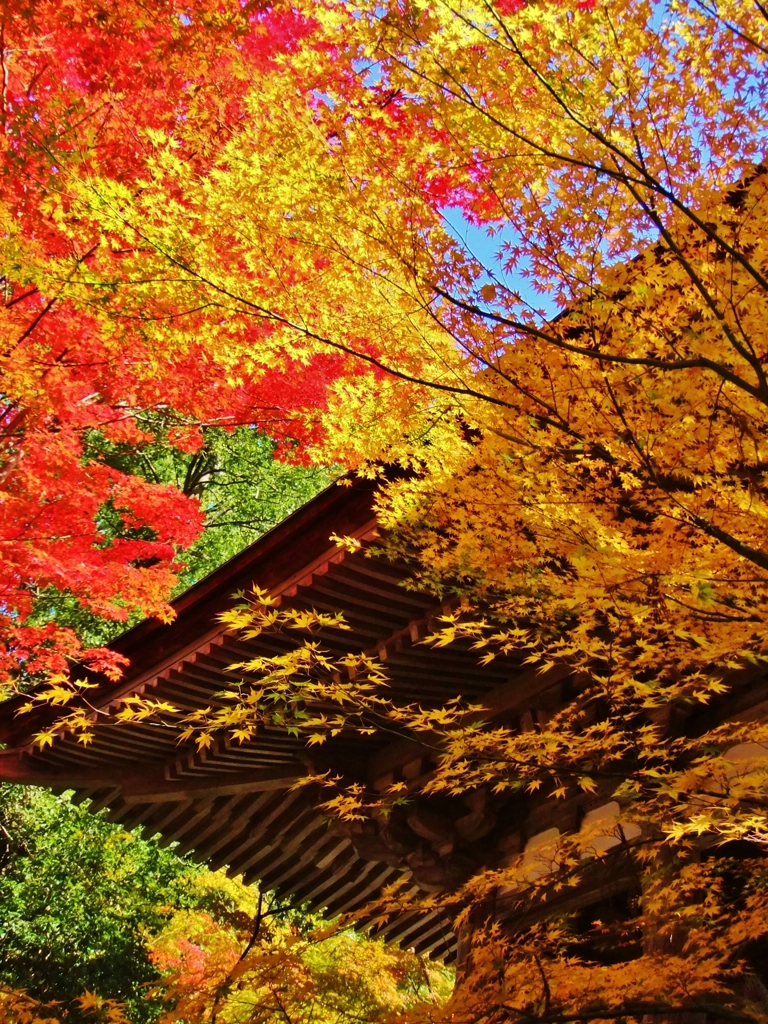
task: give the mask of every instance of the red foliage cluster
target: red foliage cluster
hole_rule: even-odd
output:
[[[165,411],[179,422],[170,439],[183,452],[200,446],[199,424],[259,424],[285,445],[312,439],[314,427],[304,412],[322,404],[339,365],[333,357],[283,372],[271,369],[256,374],[236,365],[223,369],[202,346],[185,341],[159,352],[148,342],[140,320],[125,318],[110,332],[87,304],[75,305],[50,283],[67,266],[73,275],[96,265],[121,281],[121,257],[85,228],[76,243],[51,214],[51,196],[59,197],[63,171],[105,175],[129,185],[139,178],[151,153],[143,129],[171,131],[180,119],[193,116],[209,126],[210,152],[187,155],[201,163],[215,156],[217,141],[237,119],[249,76],[242,74],[244,62],[253,75],[270,68],[279,52],[290,51],[312,26],[292,11],[280,13],[236,0],[199,0],[185,7],[162,0],[9,1],[0,15],[0,228],[19,254],[14,266],[5,266],[0,304],[5,323],[0,400],[0,682],[12,681],[18,672],[61,671],[78,659],[95,668],[117,667],[103,651],[82,651],[73,633],[53,626],[42,629],[25,624],[37,592],[50,585],[73,592],[83,605],[103,616],[123,619],[130,609],[165,617],[179,551],[192,542],[203,524],[198,502],[170,488],[129,476],[87,454],[85,439],[95,430],[112,442],[139,445],[151,439],[137,423],[137,414],[149,410]],[[105,508],[123,524],[117,537],[106,535],[103,519]],[[193,337],[194,324],[185,319],[185,339]]]

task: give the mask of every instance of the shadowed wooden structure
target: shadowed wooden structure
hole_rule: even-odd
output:
[[[8,701],[0,710],[0,738],[8,747],[0,755],[0,780],[69,789],[129,829],[138,825],[206,861],[331,914],[359,910],[387,884],[404,878],[417,890],[436,892],[459,883],[484,866],[497,867],[523,849],[535,869],[553,836],[605,817],[608,837],[618,808],[608,794],[582,795],[556,803],[519,796],[496,797],[480,790],[461,798],[424,798],[419,792],[433,765],[434,752],[410,737],[340,735],[316,751],[278,728],[264,727],[253,741],[240,745],[222,737],[202,753],[191,742],[181,745],[173,717],[121,725],[113,719],[125,697],[141,693],[171,703],[183,713],[217,703],[216,694],[243,676],[228,670],[232,663],[288,650],[289,637],[269,634],[247,642],[218,624],[217,615],[232,605],[234,593],[257,584],[293,607],[343,613],[352,630],[321,630],[322,646],[333,656],[353,650],[372,652],[384,663],[395,700],[436,706],[457,695],[484,704],[489,722],[531,729],[578,692],[578,682],[561,669],[542,675],[502,658],[483,668],[465,644],[438,650],[418,644],[445,608],[430,595],[403,588],[407,566],[365,555],[376,532],[372,485],[359,481],[330,488],[173,603],[178,617],[169,626],[147,620],[112,645],[132,661],[120,684],[103,683],[87,694],[95,720],[94,741],[86,747],[64,734],[41,752],[31,740],[55,712],[42,706],[31,714],[14,717],[21,700]],[[309,768],[331,771],[382,790],[396,780],[406,781],[412,800],[385,820],[352,827],[331,822],[320,807],[323,792],[317,786],[292,786]],[[389,921],[380,934],[419,952],[451,960],[457,943],[445,917],[410,914]],[[740,674],[728,699],[728,714],[762,718],[768,711],[768,691],[762,671]],[[563,897],[562,910],[576,910],[627,890],[633,883],[627,871],[597,867],[594,885]],[[331,534],[354,536],[363,544],[352,554],[330,541]]]

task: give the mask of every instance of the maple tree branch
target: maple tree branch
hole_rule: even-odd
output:
[[[701,529],[710,536],[720,541],[736,553],[764,569],[768,569],[768,554],[767,554],[744,543],[700,515],[688,513],[689,521]]]
[[[761,287],[764,291],[768,292],[768,279],[741,253],[727,242],[711,224],[700,217],[670,189],[649,172],[643,163],[638,162],[614,143],[601,131],[582,120],[542,73],[538,71],[524,54],[514,38],[505,28],[505,33],[516,56],[550,95],[570,120],[606,149],[614,158],[628,165],[641,176],[639,181],[621,170],[617,172],[616,179],[624,183],[628,182],[643,185],[662,196],[713,241],[723,248]],[[599,165],[593,165],[593,169],[599,173],[606,173],[609,169]],[[473,108],[485,112],[483,108],[476,105],[473,100]]]
[[[446,393],[477,398],[498,406],[511,409],[515,408],[512,404],[463,386],[459,387],[429,380],[409,374],[388,365],[370,354],[362,352],[342,343],[320,335],[280,314],[231,291],[223,286],[211,280],[190,266],[188,262],[176,257],[137,229],[121,216],[121,220],[135,231],[143,240],[172,264],[203,284],[239,304],[254,310],[257,316],[285,326],[313,340],[361,360],[379,369],[385,373],[408,382]]]
[[[39,291],[38,287],[33,287],[32,289],[10,300],[5,304],[5,308],[8,309],[27,298],[38,293]]]
[[[460,387],[429,380],[396,369],[373,356],[318,334],[307,327],[296,323],[279,313],[233,292],[197,271],[184,261],[172,255],[150,239],[142,235],[145,240],[174,265],[178,267],[203,284],[239,304],[255,311],[256,316],[284,326],[306,337],[335,349],[369,364],[387,374],[411,383],[450,394],[477,398],[504,408],[514,409],[514,405],[496,397],[486,395],[465,386]]]
[[[627,172],[618,172],[611,168],[577,157],[572,154],[551,149],[543,143],[535,141],[499,119],[485,106],[477,104],[471,94],[466,92],[449,69],[435,59],[435,64],[445,77],[456,83],[460,93],[447,89],[444,83],[430,78],[426,73],[412,67],[398,58],[396,54],[388,53],[389,58],[405,70],[459,101],[464,103],[511,137],[529,147],[534,152],[551,160],[572,167],[593,172],[621,183],[628,177]],[[633,179],[637,185],[647,186],[647,182],[642,178]]]
[[[386,374],[414,384],[447,393],[477,398],[504,408],[515,409],[513,404],[464,386],[454,386],[412,375],[397,369],[366,353],[361,352],[343,343],[329,339],[272,311],[264,309],[259,315],[285,326],[311,339],[345,353],[376,367]],[[251,306],[254,304],[242,298],[235,300]]]
[[[739,342],[727,322],[724,314],[698,274],[664,225],[657,212],[647,205],[631,185],[626,186],[641,207],[656,226],[664,240],[674,254],[717,321],[730,344],[753,369],[758,377],[764,398],[768,393],[764,370],[752,351],[748,352]]]
[[[184,316],[190,315],[212,307],[216,304],[211,302],[207,302],[193,307],[162,316],[156,316],[115,312],[110,314],[116,319],[137,320],[143,322],[163,322],[163,321],[180,319]]]
[[[724,18],[720,14],[717,10],[709,7],[701,0],[692,0],[701,10],[724,26],[736,36],[762,53],[768,55],[768,48],[763,45],[744,32],[731,22]],[[766,12],[759,0],[756,0],[756,5],[765,18]]]
[[[7,356],[25,340],[34,330],[42,320],[51,310],[66,286],[71,280],[80,265],[84,262],[96,251],[99,243],[95,243],[84,255],[78,257],[72,269],[60,287],[56,295],[50,300],[46,304],[21,335],[14,343],[5,349],[2,355]]]
[[[50,312],[57,300],[55,296],[45,304],[43,308],[14,343],[14,344],[5,350],[3,355],[7,355],[22,343],[34,330],[46,315]]]
[[[491,320],[527,335],[549,343],[564,350],[588,357],[596,361],[604,361],[645,367],[655,369],[674,371],[694,368],[709,369],[720,377],[759,400],[768,404],[768,395],[730,371],[721,364],[704,357],[671,361],[639,356],[633,357],[591,349],[569,343],[563,339],[524,323],[483,308],[469,301],[460,299],[434,283],[430,285],[436,293],[458,307],[483,318]]]
[[[706,1001],[698,1001],[682,1004],[674,1004],[663,1002],[629,1001],[614,1007],[598,1008],[586,1004],[580,1011],[560,1012],[554,1011],[547,1015],[532,1014],[514,1007],[507,1007],[517,1013],[517,1019],[532,1024],[573,1024],[590,1020],[618,1020],[628,1017],[636,1017],[640,1018],[645,1016],[678,1014],[694,1012],[705,1012],[738,1024],[757,1024],[758,1018],[717,1003]]]
[[[697,618],[708,619],[713,621],[752,622],[761,622],[762,618],[758,615],[742,616],[729,615],[719,612],[708,612],[690,605],[675,597],[669,593],[664,593],[664,598],[684,608],[694,614]]]
[[[641,445],[639,445],[608,380],[606,378],[606,386],[617,414],[620,418],[633,445],[655,485],[672,500],[681,511],[686,521],[691,522],[710,536],[714,537],[739,554],[762,568],[768,568],[768,556],[740,541],[702,517],[691,513],[675,496],[669,487],[665,486],[649,457]],[[735,620],[733,621],[761,621],[759,619]]]
[[[534,954],[534,959],[540,975],[542,983],[544,999],[544,1016],[548,1017],[551,1010],[551,992],[548,980],[538,955]]]
[[[448,333],[463,350],[473,359],[482,364],[485,368],[498,376],[530,401],[546,410],[548,415],[536,414],[536,418],[543,424],[557,429],[578,440],[584,440],[583,435],[571,427],[558,411],[556,407],[524,386],[517,377],[513,377],[505,372],[495,363],[490,361],[481,351],[474,347],[442,321],[434,309],[432,302],[422,300],[422,307],[440,328]],[[419,275],[416,267],[406,261],[406,265],[418,282]],[[427,280],[427,286],[432,292],[436,292],[435,287]]]
[[[606,137],[599,129],[592,127],[581,119],[548,81],[525,56],[504,22],[499,21],[510,44],[509,48],[549,94],[570,120],[617,159],[632,168],[640,177],[596,163],[577,158],[568,153],[560,153],[520,133],[494,115],[486,105],[479,104],[450,71],[434,58],[434,63],[446,77],[456,84],[458,92],[447,90],[444,82],[433,80],[424,72],[412,67],[392,53],[388,53],[388,57],[409,73],[429,83],[440,91],[445,92],[467,105],[499,128],[540,154],[561,163],[582,168],[624,184],[630,183],[647,188],[661,196],[739,263],[764,291],[768,292],[768,279],[741,253],[727,242],[711,224],[700,217],[670,189],[649,172],[643,162],[638,162]],[[498,39],[488,36],[464,14],[447,5],[454,15],[482,37],[495,44],[502,45]]]
[[[237,964],[241,964],[253,947],[260,935],[261,927],[265,917],[269,915],[263,913],[263,891],[260,886],[259,891],[257,910],[251,935],[246,945],[238,958]]]

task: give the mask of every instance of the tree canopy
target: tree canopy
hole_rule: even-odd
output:
[[[3,226],[3,310],[8,338],[2,354],[2,638],[0,668],[5,686],[47,674],[65,677],[76,662],[117,674],[121,665],[106,649],[90,646],[63,624],[30,621],[36,593],[49,588],[67,592],[83,608],[111,621],[123,621],[132,614],[169,616],[168,599],[181,566],[176,556],[199,536],[204,516],[197,498],[154,474],[123,468],[105,452],[110,446],[139,448],[159,440],[190,454],[206,447],[202,429],[257,425],[289,452],[319,429],[311,415],[302,419],[296,413],[321,405],[334,368],[328,357],[283,367],[255,355],[220,359],[198,330],[194,311],[184,306],[169,309],[165,333],[146,329],[153,312],[119,308],[135,286],[123,261],[131,252],[72,205],[71,183],[106,176],[133,189],[153,158],[152,132],[163,135],[182,122],[198,125],[198,168],[202,170],[227,122],[238,123],[249,82],[292,39],[269,36],[270,13],[237,4],[196,6],[195,22],[169,4],[19,4],[4,5],[0,27],[2,70],[0,210]]]
[[[455,1012],[474,1020],[560,1021],[710,1011],[737,1020],[766,1018],[768,997],[755,973],[765,944],[766,725],[723,720],[689,733],[684,722],[727,692],[731,674],[766,663],[766,544],[766,143],[768,16],[759,2],[444,0],[162,7],[148,20],[141,6],[101,7],[92,19],[61,5],[3,29],[5,150],[6,313],[14,341],[6,356],[4,614],[6,675],[67,670],[67,657],[103,668],[108,658],[55,625],[29,625],[32,587],[56,587],[102,615],[165,614],[177,551],[195,541],[202,514],[188,493],[123,471],[103,454],[110,445],[156,443],[139,414],[164,412],[170,445],[196,452],[214,429],[258,423],[289,453],[374,475],[394,463],[406,471],[381,487],[378,511],[393,553],[411,560],[414,584],[467,601],[429,640],[438,645],[469,638],[482,658],[520,651],[543,670],[564,665],[584,681],[579,697],[534,729],[479,730],[461,706],[432,710],[397,707],[359,683],[355,719],[346,687],[338,716],[305,714],[308,675],[324,701],[341,700],[306,646],[293,659],[247,666],[296,728],[371,727],[371,717],[441,737],[443,756],[429,787],[434,794],[509,789],[560,799],[603,788],[621,805],[615,857],[628,856],[639,880],[636,901],[611,921],[554,920],[513,936],[477,914],[499,888],[543,902],[591,869],[576,834],[558,841],[549,872],[533,879],[523,856],[437,899],[475,925],[474,978],[461,988]],[[203,746],[219,728],[246,742],[264,710],[233,695],[232,709],[191,720]],[[341,814],[382,813],[402,792],[345,795],[333,805]],[[266,629],[270,608],[259,593],[239,624]],[[638,954],[616,964],[606,951],[618,942]],[[68,71],[52,79],[47,45]],[[747,746],[746,766],[735,770],[729,752]],[[382,666],[370,664],[367,680],[380,687]]]
[[[65,797],[5,785],[0,794],[0,1018],[13,1024],[44,1019],[85,1024],[151,1024],[156,1021],[205,1020],[211,1012],[236,1016],[239,1021],[277,1022],[286,1009],[293,1019],[378,1020],[426,999],[434,1004],[449,994],[451,975],[446,969],[353,933],[332,928],[271,894],[181,857],[138,829],[130,833]]]

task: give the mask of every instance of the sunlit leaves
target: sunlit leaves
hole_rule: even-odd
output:
[[[328,737],[386,726],[430,742],[436,760],[419,793],[452,801],[479,790],[537,807],[541,801],[613,800],[641,835],[618,840],[605,859],[638,879],[630,917],[645,942],[619,966],[600,964],[562,919],[510,937],[497,922],[480,929],[461,1014],[492,1020],[627,1018],[707,1011],[712,999],[756,1012],[736,990],[742,954],[766,933],[758,903],[765,870],[751,857],[726,863],[742,900],[735,914],[711,844],[764,835],[765,765],[733,770],[728,751],[767,739],[761,724],[685,725],[714,707],[721,718],[733,671],[766,663],[768,348],[768,175],[759,161],[768,135],[764,18],[758,6],[647,3],[372,2],[274,11],[285,32],[256,33],[271,50],[221,92],[202,88],[184,118],[137,126],[142,174],[125,175],[122,165],[66,166],[45,208],[59,245],[53,256],[9,227],[8,246],[21,282],[62,283],[76,317],[37,370],[26,345],[11,367],[16,395],[29,399],[43,378],[71,384],[59,357],[82,323],[99,359],[139,324],[127,351],[151,371],[128,378],[142,403],[179,352],[190,352],[193,379],[206,360],[232,381],[268,382],[252,396],[307,413],[317,455],[376,476],[383,464],[398,467],[376,502],[389,554],[409,560],[415,587],[470,597],[470,608],[429,626],[428,645],[470,645],[483,663],[508,657],[519,671],[561,672],[571,690],[535,721],[485,725],[482,706],[397,706],[373,654],[330,655],[318,634],[344,626],[328,613],[294,609],[257,592],[223,620],[248,640],[278,631],[287,649],[232,665],[230,688],[184,720],[182,737],[207,748],[217,730],[248,744],[267,723],[317,747]],[[419,906],[463,911],[518,899],[535,909],[581,884],[591,868],[570,825],[554,846],[549,872],[534,878],[524,853]],[[350,823],[381,813],[412,795],[403,779],[382,794],[329,776],[326,808]],[[67,405],[75,464],[79,425],[127,400],[97,380]],[[161,516],[133,495],[114,505],[128,530],[147,526],[178,544],[182,513]],[[479,260],[445,226],[448,209],[491,235],[500,255]],[[56,479],[41,447],[34,485]],[[139,703],[127,706],[125,717],[176,713]],[[586,928],[597,945],[618,933],[599,921]],[[186,389],[178,398],[191,422],[203,414]],[[381,912],[400,912],[409,901],[400,891]],[[133,597],[147,611],[160,587]]]
[[[193,29],[170,4],[114,3],[8,5],[3,29],[2,174],[0,198],[3,268],[3,390],[0,408],[0,575],[3,581],[0,614],[0,684],[6,692],[67,671],[76,662],[117,679],[124,665],[107,651],[90,649],[70,630],[28,620],[41,595],[62,594],[84,613],[120,623],[148,615],[169,621],[169,598],[183,566],[176,557],[198,537],[205,516],[196,495],[166,484],[114,457],[116,451],[137,451],[158,441],[146,418],[153,413],[162,437],[188,454],[199,450],[204,440],[200,424],[229,429],[256,423],[277,440],[282,455],[294,450],[296,441],[316,441],[323,431],[313,414],[338,370],[330,356],[280,364],[266,353],[224,353],[222,315],[216,312],[216,336],[201,328],[205,304],[196,309],[170,294],[165,270],[153,282],[162,295],[148,306],[132,260],[142,245],[141,234],[122,221],[118,230],[84,215],[75,198],[83,190],[93,198],[93,180],[106,181],[95,205],[113,215],[142,190],[138,184],[156,168],[186,168],[188,161],[171,135],[184,120],[194,123],[197,170],[214,161],[224,120],[238,123],[252,77],[275,70],[280,57],[308,33],[309,21],[295,11],[250,13],[239,2],[196,5]],[[166,196],[170,210],[179,197]]]
[[[359,1021],[384,1022],[422,1003],[437,1011],[451,990],[451,971],[406,951],[306,916],[263,894],[256,896],[253,889],[231,881],[239,901],[239,918],[249,920],[250,932],[213,920],[209,914],[179,911],[152,944],[154,962],[162,972],[173,1008],[161,1020],[170,1023],[181,1018],[194,1024],[209,1020],[212,1013],[231,1016],[244,1024],[279,1024],[288,1018],[296,1024],[355,1024]]]

